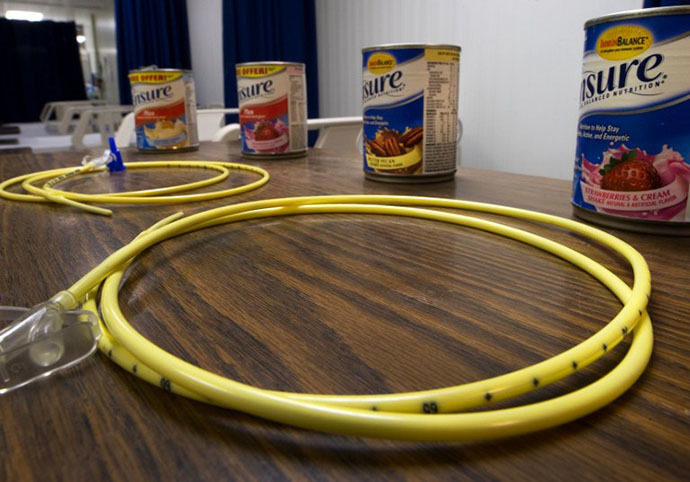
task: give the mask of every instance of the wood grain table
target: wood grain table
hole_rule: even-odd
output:
[[[263,388],[320,393],[386,393],[442,387],[488,378],[529,365],[565,350],[599,330],[621,307],[602,285],[564,261],[517,242],[472,229],[410,218],[339,214],[265,219],[218,227],[172,239],[140,255],[119,295],[123,311],[133,325],[152,341],[185,360],[228,377]],[[560,427],[520,437],[481,443],[408,443],[316,433],[187,400],[139,380],[99,353],[64,373],[0,397],[0,480],[603,480],[687,480],[690,476],[690,298],[690,239],[609,230],[637,248],[647,259],[654,279],[650,309],[656,341],[650,366],[630,391],[594,414]],[[453,181],[423,185],[389,185],[365,180],[356,155],[315,150],[299,160],[243,161],[237,145],[204,144],[198,152],[173,155],[141,155],[130,149],[125,156],[129,161],[170,158],[228,160],[256,164],[270,171],[271,181],[259,190],[232,198],[194,204],[154,206],[116,206],[113,218],[87,214],[67,207],[0,201],[0,301],[1,305],[30,306],[65,288],[110,253],[156,221],[180,209],[188,213],[235,202],[298,195],[361,193],[413,194],[465,199],[516,206],[571,217],[570,182],[461,168]],[[148,171],[92,175],[65,183],[66,188],[87,192],[115,191],[173,184],[209,175],[202,170]],[[630,283],[631,271],[622,257],[582,237],[528,222],[506,221],[560,241],[599,260]],[[613,368],[629,348],[629,338],[604,358],[563,381],[520,398],[516,403],[539,401],[584,386]],[[34,154],[19,152],[0,155],[0,180],[31,171],[78,164],[83,153]],[[242,184],[256,176],[236,173],[223,185]]]

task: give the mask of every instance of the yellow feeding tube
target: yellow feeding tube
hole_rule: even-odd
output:
[[[198,400],[287,424],[320,431],[370,437],[423,441],[470,441],[517,435],[551,427],[574,420],[608,404],[628,389],[645,369],[652,351],[653,339],[651,322],[646,309],[651,290],[650,272],[644,258],[631,246],[606,232],[565,218],[514,208],[459,200],[405,196],[344,195],[288,198],[249,202],[216,208],[185,217],[177,215],[162,221],[110,256],[66,291],[55,296],[70,310],[69,300],[83,300],[86,309],[102,314],[99,348],[126,370],[166,390]],[[619,313],[598,332],[567,351],[536,364],[501,376],[457,386],[412,392],[375,395],[327,395],[284,392],[257,388],[219,376],[179,359],[147,340],[128,323],[118,304],[118,292],[127,266],[145,249],[171,237],[216,225],[270,217],[320,213],[347,213],[407,216],[461,225],[483,230],[532,245],[562,258],[590,274],[611,290],[623,304]],[[496,214],[549,224],[590,238],[616,251],[631,264],[634,275],[632,288],[599,263],[568,247],[532,233],[496,222],[430,208],[458,209]],[[503,409],[467,412],[538,389],[574,373],[606,354],[629,334],[633,336],[631,347],[625,357],[611,372],[585,387],[549,400]],[[99,307],[93,295],[103,282]]]
[[[185,161],[154,161],[123,163],[129,169],[174,169],[189,168],[210,170],[220,172],[215,176],[203,180],[167,187],[125,192],[96,194],[85,194],[59,190],[56,185],[73,177],[91,172],[106,171],[105,167],[88,164],[84,166],[55,169],[27,174],[10,179],[0,183],[0,197],[11,200],[34,202],[51,202],[68,205],[97,214],[108,215],[112,214],[112,210],[90,205],[94,204],[165,204],[204,201],[232,196],[259,188],[269,181],[269,172],[254,166],[227,162],[213,161],[187,160]],[[210,192],[191,194],[179,194],[179,193],[201,188],[221,182],[226,179],[232,170],[250,172],[260,175],[261,178],[246,185]],[[12,192],[8,189],[15,184],[21,184],[23,189],[30,194]]]

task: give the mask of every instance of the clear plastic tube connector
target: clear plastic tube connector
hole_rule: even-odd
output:
[[[0,326],[8,325],[0,331],[0,395],[28,384],[38,379],[49,376],[60,370],[73,366],[94,352],[101,334],[96,316],[92,312],[76,310],[66,312],[57,303],[50,301],[28,308],[0,306]]]

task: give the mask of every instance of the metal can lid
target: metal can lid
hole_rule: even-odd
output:
[[[297,62],[279,61],[268,61],[260,62],[249,62],[237,63],[235,67],[244,66],[255,66],[270,65],[293,66],[298,66],[305,67],[304,63]]]
[[[586,29],[594,25],[615,21],[635,18],[661,16],[668,15],[679,15],[690,14],[690,6],[675,6],[671,7],[662,7],[625,11],[611,14],[589,20],[584,24],[584,28]]]
[[[156,72],[174,72],[189,73],[193,72],[189,69],[162,68],[159,68],[155,65],[151,65],[149,66],[141,67],[137,69],[133,69],[127,72],[130,74],[133,73]]]
[[[362,53],[379,50],[401,49],[412,48],[439,48],[455,50],[461,51],[461,47],[457,45],[447,44],[429,44],[402,43],[398,44],[386,44],[375,46],[367,47],[362,49]]]

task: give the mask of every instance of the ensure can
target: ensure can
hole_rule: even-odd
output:
[[[199,147],[196,119],[196,103],[194,83],[190,70],[162,69],[153,66],[138,70],[134,70],[129,73],[134,109],[137,147],[144,152],[179,151],[195,150]]]
[[[239,118],[241,129],[242,151],[245,156],[260,158],[287,158],[304,156],[307,151],[307,100],[305,70],[305,65],[301,63],[281,62],[252,62],[236,64],[239,110]]]
[[[363,160],[365,176],[374,180],[392,182],[430,182],[452,179],[456,171],[458,100],[460,47],[454,45],[400,44],[363,48]]]
[[[585,47],[572,201],[577,215],[593,222],[638,231],[673,234],[690,234],[690,207],[688,203],[690,175],[690,6],[640,10],[610,15],[588,21],[585,25]]]

